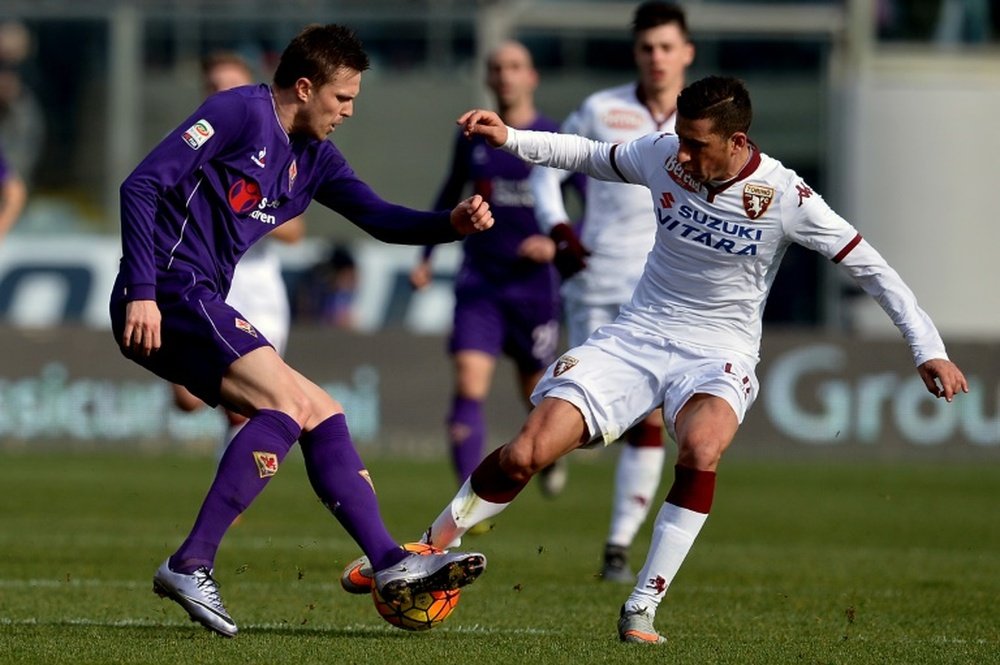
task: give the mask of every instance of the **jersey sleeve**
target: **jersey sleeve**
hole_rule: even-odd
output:
[[[160,200],[166,192],[238,141],[243,134],[248,114],[246,104],[236,95],[219,94],[209,98],[188,118],[157,145],[124,181],[120,189],[122,251],[123,255],[121,269],[128,300],[155,299],[156,271],[154,261],[153,229]]]
[[[555,226],[569,221],[569,215],[566,209],[563,193],[566,181],[573,178],[571,185],[583,195],[583,177],[574,177],[572,172],[553,168],[535,167],[530,173],[529,182],[534,202],[534,213],[540,230],[547,233]],[[560,133],[586,135],[582,109],[578,109],[569,115],[560,126]]]
[[[534,213],[540,230],[547,233],[557,224],[569,222],[569,215],[566,209],[563,194],[562,185],[563,181],[573,175],[571,172],[539,166],[535,166],[531,170],[529,177],[529,182],[534,202]]]
[[[436,244],[458,240],[462,237],[451,224],[449,211],[424,212],[385,201],[366,183],[360,179],[332,143],[328,143],[323,146],[326,155],[317,166],[324,170],[319,175],[320,184],[314,196],[316,201],[342,215],[354,224],[377,239],[390,243],[418,245]]]
[[[453,145],[451,165],[447,176],[440,189],[432,207],[436,209],[451,209],[460,201],[470,178],[471,141],[466,140],[462,135],[458,133]]]
[[[915,294],[875,248],[865,240],[855,228],[831,209],[824,200],[800,180],[786,194],[789,200],[784,202],[790,224],[785,228],[792,240],[821,253],[847,272],[858,285],[875,300],[887,314],[907,342],[917,366],[933,358],[947,359],[946,349],[939,333],[928,314],[919,306]]]
[[[616,156],[620,149],[631,144],[613,144],[591,140],[582,136],[524,130],[517,130],[508,126],[508,138],[502,148],[529,163],[584,173],[598,179],[618,182],[643,183],[641,174],[630,167],[626,169],[627,173],[621,169]]]

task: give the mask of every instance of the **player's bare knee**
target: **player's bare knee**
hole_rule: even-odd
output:
[[[535,440],[528,437],[520,436],[502,449],[500,456],[500,466],[504,473],[514,480],[526,482],[544,466],[539,466],[536,444]]]
[[[693,436],[679,443],[677,461],[679,465],[701,470],[715,470],[721,459],[725,446],[712,438]]]
[[[280,399],[276,403],[273,408],[282,412],[294,420],[302,427],[306,427],[309,423],[315,419],[313,406],[306,393],[300,390],[291,390],[286,393],[282,394]]]

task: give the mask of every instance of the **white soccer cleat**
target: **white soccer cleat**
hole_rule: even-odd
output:
[[[411,553],[395,565],[377,572],[374,577],[376,587],[384,600],[394,605],[409,604],[415,595],[431,591],[444,591],[461,588],[473,582],[485,570],[486,562],[485,555],[478,553],[458,553],[442,552],[433,554]]]
[[[186,610],[191,620],[199,623],[206,628],[226,637],[234,637],[238,631],[237,626],[227,611],[219,594],[219,586],[212,576],[212,571],[206,567],[199,568],[190,574],[177,573],[169,568],[169,558],[155,572],[153,583],[153,590],[157,595],[173,600]]]
[[[627,643],[650,644],[664,644],[667,640],[657,632],[653,624],[654,615],[644,607],[628,612],[623,604],[617,626],[620,640]]]

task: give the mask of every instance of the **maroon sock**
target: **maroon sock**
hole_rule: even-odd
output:
[[[627,444],[634,447],[663,447],[662,430],[661,426],[650,424],[643,421],[630,428],[626,434]]]
[[[713,499],[716,481],[716,471],[703,471],[678,464],[675,468],[675,477],[674,482],[665,499],[668,503],[707,515],[710,511]]]
[[[500,447],[485,458],[473,472],[470,478],[471,487],[477,496],[492,503],[510,503],[523,488],[527,485],[527,481],[523,482],[517,481],[506,474],[500,466]]]

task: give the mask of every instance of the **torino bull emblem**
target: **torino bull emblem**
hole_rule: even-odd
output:
[[[775,191],[773,187],[757,184],[749,183],[744,186],[742,198],[745,212],[751,220],[755,220],[764,214],[769,207],[774,197]]]

